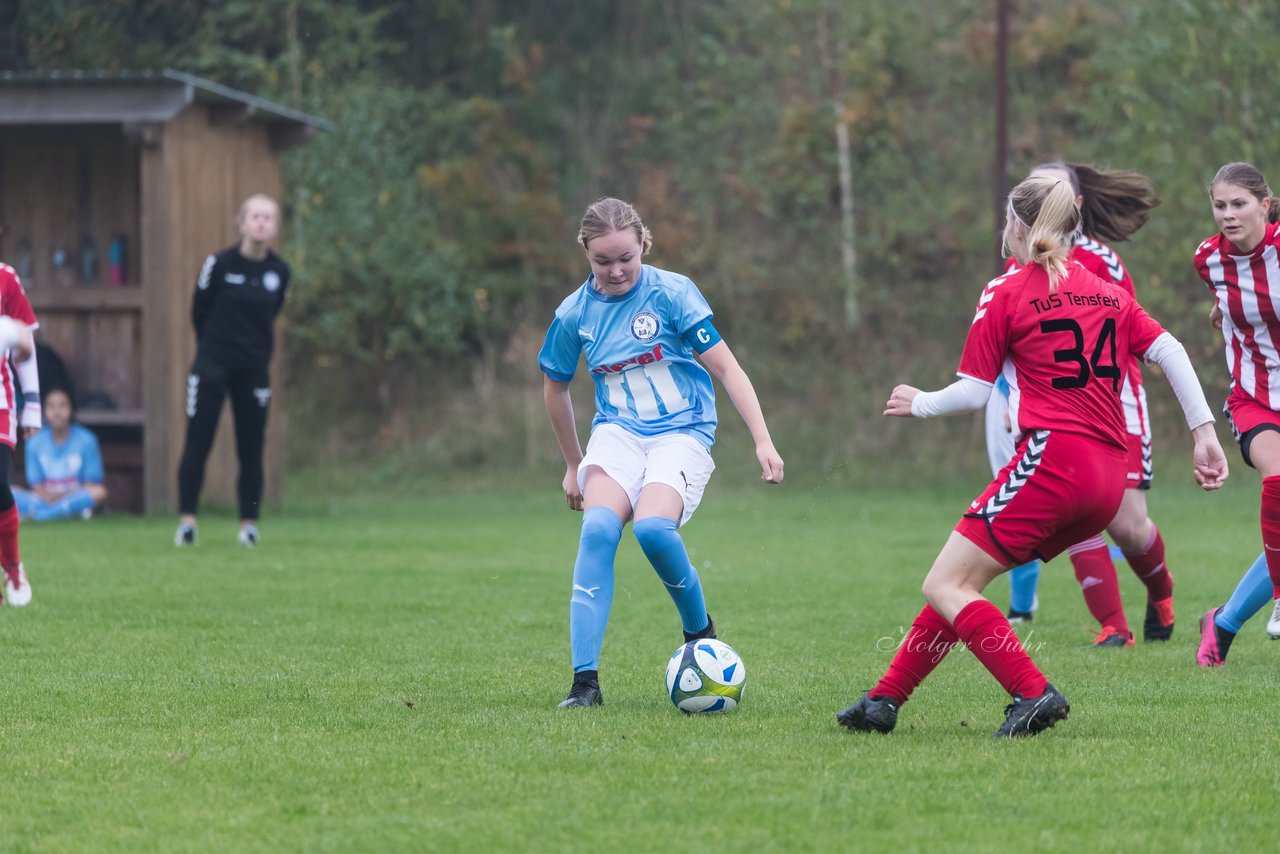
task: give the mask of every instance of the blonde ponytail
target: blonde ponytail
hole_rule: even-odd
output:
[[[1044,268],[1049,277],[1050,293],[1056,292],[1058,282],[1067,276],[1067,260],[1072,250],[1074,235],[1080,227],[1080,213],[1075,203],[1075,190],[1068,182],[1048,177],[1035,177],[1024,180],[1009,195],[1009,217],[1004,236],[1006,254],[1013,253],[1022,264],[1034,263]],[[1024,233],[1020,241],[1015,238],[1015,223],[1022,226]]]

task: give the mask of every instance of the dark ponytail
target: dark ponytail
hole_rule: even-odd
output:
[[[1086,235],[1110,242],[1124,241],[1144,225],[1152,209],[1161,203],[1149,178],[1137,171],[1100,169],[1087,164],[1068,164],[1077,176],[1080,194],[1083,198],[1082,209],[1083,230]]]

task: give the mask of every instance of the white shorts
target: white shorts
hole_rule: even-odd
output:
[[[715,466],[709,451],[695,438],[687,434],[673,433],[649,437],[639,436],[614,424],[601,424],[593,430],[584,456],[578,467],[578,486],[584,488],[585,473],[590,466],[598,466],[625,491],[633,509],[644,486],[651,483],[665,484],[676,490],[683,500],[683,509],[679,524],[685,524],[697,509]]]
[[[1017,436],[1007,427],[1008,398],[997,390],[993,389],[985,407],[985,423],[986,445],[990,466],[994,474],[998,474],[1014,456]]]

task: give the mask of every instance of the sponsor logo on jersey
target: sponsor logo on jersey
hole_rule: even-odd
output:
[[[244,284],[246,280],[244,274],[228,273],[224,275],[224,281],[229,284]]]
[[[653,349],[623,361],[591,368],[591,374],[598,374],[619,373],[635,365],[649,364],[663,359],[661,344],[656,344]]]
[[[274,271],[269,271],[264,274],[262,281],[263,287],[269,292],[276,292],[280,287],[281,283],[279,275]]]
[[[631,332],[636,339],[642,342],[646,342],[655,338],[660,330],[659,320],[656,315],[648,311],[641,311],[632,318],[631,325]]]

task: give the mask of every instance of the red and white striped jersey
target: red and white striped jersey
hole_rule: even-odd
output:
[[[1009,414],[1015,433],[1039,429],[1057,430],[1089,436],[1123,449],[1127,447],[1127,429],[1120,397],[1128,361],[1142,356],[1165,330],[1129,294],[1076,263],[1069,263],[1067,275],[1050,294],[1048,275],[1039,265],[1018,268],[990,282],[983,291],[956,373],[991,385],[1002,372],[1010,387]]]
[[[1099,277],[1116,285],[1136,300],[1136,294],[1132,280],[1118,254],[1105,243],[1077,233],[1070,259],[1079,263]],[[1141,370],[1141,360],[1132,358],[1129,362],[1121,389],[1121,399],[1128,433],[1151,439],[1151,428]],[[1013,258],[1006,262],[1006,271],[1017,265]]]
[[[33,329],[38,326],[36,318],[16,272],[11,266],[0,263],[0,315],[9,316]],[[0,386],[3,390],[0,401],[0,410],[14,410],[14,387],[12,367],[6,354],[0,354]]]
[[[1219,233],[1200,244],[1195,253],[1195,264],[1198,274],[1214,293],[1223,317],[1222,329],[1226,359],[1233,385],[1267,408],[1280,411],[1280,355],[1277,350],[1280,333],[1280,263],[1277,256],[1280,233],[1276,224],[1267,223],[1262,241],[1249,254],[1239,254],[1223,234]]]

